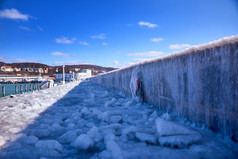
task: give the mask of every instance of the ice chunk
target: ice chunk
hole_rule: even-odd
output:
[[[114,104],[116,101],[115,97],[114,99],[113,97],[112,100],[108,101],[104,104],[105,107],[110,106],[114,106]]]
[[[108,132],[104,137],[104,141],[105,143],[110,140],[115,140],[116,138],[114,134],[110,132]]]
[[[98,114],[97,118],[100,120],[107,122],[109,121],[110,114],[109,116],[109,114],[106,110],[105,112]]]
[[[28,136],[26,140],[26,143],[30,145],[34,145],[40,140],[35,136]]]
[[[94,126],[87,132],[87,135],[92,139],[93,139],[94,142],[100,142],[102,140],[102,136],[99,132],[98,128]]]
[[[137,131],[135,135],[136,137],[136,138],[143,142],[145,142],[149,144],[153,144],[153,145],[157,144],[157,137],[155,135],[149,134],[138,132]]]
[[[36,148],[43,149],[54,150],[58,152],[61,152],[63,148],[62,146],[58,141],[54,140],[41,140],[37,142],[35,146]]]
[[[157,118],[155,122],[156,124],[157,132],[159,135],[159,136],[158,140],[160,144],[164,146],[177,147],[181,148],[197,142],[201,139],[201,135],[199,132],[186,127],[183,125],[175,123],[171,121],[167,121],[161,118]]]
[[[113,140],[108,140],[106,143],[106,149],[111,152],[111,155],[113,159],[123,159],[123,156],[120,148],[117,143]]]
[[[123,142],[125,142],[129,139],[130,139],[134,140],[135,138],[135,134],[138,130],[138,128],[134,126],[130,126],[130,127],[123,129],[122,132],[121,138]]]
[[[171,117],[167,112],[165,113],[160,117],[166,120],[171,120]]]
[[[42,157],[49,158],[59,158],[60,157],[60,153],[57,151],[53,149],[42,148],[38,148],[37,150],[37,154]]]
[[[59,137],[59,142],[62,143],[72,143],[74,140],[75,142],[75,140],[77,137],[77,135],[75,131],[69,130],[71,131],[68,131]]]
[[[150,116],[149,120],[151,121],[156,119],[157,118],[158,118],[157,112],[155,110]]]
[[[110,151],[105,150],[100,153],[99,154],[99,158],[102,159],[111,159],[112,158],[111,153]]]
[[[57,123],[54,123],[53,125],[49,127],[49,129],[51,132],[51,134],[58,135],[62,135],[60,134],[64,133],[65,129]]]
[[[85,106],[81,111],[82,114],[86,115],[90,114],[90,112]]]
[[[110,119],[112,123],[119,123],[122,119],[121,115],[112,115]]]
[[[94,142],[93,141],[89,136],[85,134],[80,134],[82,135],[78,136],[76,140],[73,144],[73,146],[79,149],[86,150],[92,147],[93,147]]]
[[[15,140],[21,141],[26,139],[28,137],[23,133],[19,133],[17,134],[13,134],[11,137],[11,141],[17,141]]]

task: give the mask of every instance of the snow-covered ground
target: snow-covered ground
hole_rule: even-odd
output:
[[[0,98],[0,158],[6,159],[19,158],[29,159],[40,158],[103,158],[107,159],[112,158],[118,159],[125,158],[139,158],[143,159],[150,158],[185,158],[189,159],[194,158],[217,158],[237,158],[238,154],[238,144],[226,139],[222,139],[210,132],[183,119],[167,113],[160,111],[154,107],[147,104],[142,104],[130,98],[116,92],[88,82],[79,83],[75,82],[48,89],[17,95],[13,98],[8,97]]]

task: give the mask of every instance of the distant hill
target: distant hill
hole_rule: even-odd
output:
[[[49,67],[49,66],[44,64],[38,63],[6,63],[6,65],[8,65],[14,68],[14,67],[21,68],[25,67],[36,68],[40,68]]]
[[[30,68],[38,68],[47,69],[48,67],[49,73],[47,73],[51,75],[57,73],[62,73],[62,66],[50,66],[45,64],[37,63],[8,63],[0,62],[0,67],[4,65],[11,66],[13,68],[25,68],[23,67]],[[83,69],[91,69],[94,76],[95,75],[99,73],[112,71],[118,68],[108,67],[104,67],[96,65],[83,64],[81,65],[65,65],[65,72],[68,73],[74,71],[74,72],[78,72]],[[11,75],[13,73],[12,71]],[[77,68],[76,70],[74,69]],[[78,71],[76,71],[77,69]]]

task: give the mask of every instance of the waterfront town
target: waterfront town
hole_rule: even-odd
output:
[[[53,80],[57,82],[59,82],[63,80],[63,66],[48,66],[43,64],[35,63],[16,63],[10,64],[1,62],[0,65],[0,82],[3,83],[8,83],[25,82],[36,81],[49,80]],[[110,68],[93,65],[68,65],[64,66],[64,71],[65,81],[80,80],[88,78],[92,76],[108,72],[114,70],[114,68]]]

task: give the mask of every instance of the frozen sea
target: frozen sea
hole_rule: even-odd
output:
[[[181,117],[161,111],[151,105],[139,103],[136,99],[133,99],[122,94],[89,82],[75,82],[43,90],[16,95],[12,98],[8,97],[0,98],[0,159],[31,159],[62,158],[73,159],[79,158],[126,159],[151,159],[172,159],[176,158],[181,159],[207,159],[238,158],[238,144],[214,134],[200,125],[192,123]]]

